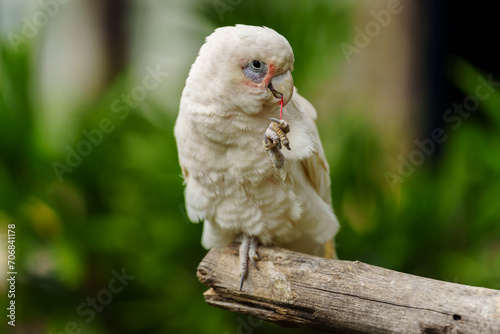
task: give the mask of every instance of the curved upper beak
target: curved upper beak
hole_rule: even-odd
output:
[[[285,105],[288,103],[292,97],[293,93],[293,78],[289,70],[281,74],[274,76],[270,81],[268,86],[275,98],[281,99],[283,96],[284,104]]]

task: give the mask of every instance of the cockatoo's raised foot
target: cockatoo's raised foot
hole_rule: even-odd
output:
[[[271,118],[271,123],[264,134],[264,138],[263,145],[265,150],[270,152],[270,155],[276,168],[280,169],[284,166],[285,158],[282,152],[281,153],[282,144],[289,150],[291,150],[290,146],[289,141],[286,135],[290,130],[290,128],[287,122],[283,120],[279,120],[275,118]]]
[[[255,237],[253,237],[243,234],[239,251],[240,267],[240,291],[242,290],[243,284],[248,272],[248,261],[250,258],[250,261],[255,267],[258,271],[258,268],[255,261],[259,259],[257,252],[258,243],[258,239]]]
[[[264,140],[263,144],[265,149],[268,150],[276,146],[280,149],[282,148],[282,144],[289,150],[291,150],[288,139],[286,135],[291,130],[287,122],[283,120],[279,120],[275,118],[270,118],[271,122],[269,126],[264,134]]]

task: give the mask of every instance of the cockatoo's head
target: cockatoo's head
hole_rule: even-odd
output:
[[[289,102],[293,93],[293,79],[291,73],[293,67],[294,59],[292,48],[285,38],[270,28],[241,25],[218,28],[208,37],[191,69],[186,85],[196,90],[203,90],[204,94],[197,97],[202,98],[207,96],[211,100],[223,101],[230,111],[237,109],[248,114],[258,113],[270,107],[274,109],[280,102],[279,93],[283,94],[284,104]],[[207,103],[211,101],[198,101]]]

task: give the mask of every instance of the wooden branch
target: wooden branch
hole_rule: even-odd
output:
[[[337,333],[500,333],[500,291],[451,283],[415,276],[377,267],[359,262],[332,260],[316,257],[279,248],[258,247],[260,259],[257,263],[260,270],[250,267],[242,291],[239,291],[239,269],[238,246],[233,244],[228,248],[210,250],[198,267],[198,279],[210,288],[204,295],[206,302],[211,305],[253,316],[288,327],[307,327]]]

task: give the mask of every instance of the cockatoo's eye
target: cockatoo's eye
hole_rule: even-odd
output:
[[[257,83],[261,83],[265,77],[267,73],[267,67],[266,63],[258,60],[251,60],[247,66],[243,70],[243,72],[247,78],[251,79],[253,82]]]
[[[265,69],[265,64],[260,61],[256,60],[253,60],[251,63],[252,70],[253,69],[257,71],[261,71],[264,67]]]

